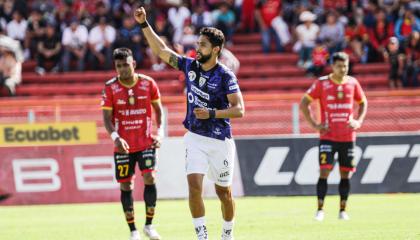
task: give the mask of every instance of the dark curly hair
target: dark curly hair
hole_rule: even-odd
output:
[[[205,27],[201,29],[199,34],[207,37],[212,45],[214,47],[218,46],[220,47],[219,56],[221,52],[224,45],[225,39],[223,32],[216,28],[212,27]]]

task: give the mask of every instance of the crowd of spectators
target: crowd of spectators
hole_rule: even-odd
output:
[[[293,51],[299,54],[298,66],[307,70],[309,74],[320,75],[329,61],[329,57],[336,51],[345,51],[350,54],[352,63],[363,63],[388,61],[392,68],[398,67],[391,76],[398,79],[389,83],[391,87],[418,85],[419,59],[420,3],[416,1],[400,0],[227,0],[142,0],[1,0],[0,5],[0,25],[2,33],[20,42],[24,53],[25,60],[32,59],[37,61],[36,73],[43,74],[48,71],[52,72],[90,69],[107,70],[112,68],[111,55],[113,48],[125,46],[133,50],[138,66],[142,66],[145,58],[150,59],[152,70],[161,71],[166,65],[150,54],[140,28],[133,20],[132,15],[133,10],[143,5],[148,13],[148,21],[160,36],[177,51],[187,53],[194,50],[199,28],[206,26],[215,26],[225,33],[227,47],[234,45],[233,36],[236,32],[249,33],[262,33],[262,53]]]

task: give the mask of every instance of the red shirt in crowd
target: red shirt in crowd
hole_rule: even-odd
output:
[[[315,47],[312,52],[312,57],[313,65],[316,66],[323,66],[327,65],[327,61],[328,59],[329,53],[326,47],[320,46],[316,47]]]
[[[359,83],[355,78],[346,75],[344,82],[340,83],[335,82],[328,76],[323,76],[314,82],[313,84],[307,92],[306,95],[310,100],[319,99],[321,111],[321,123],[328,126],[329,130],[325,133],[320,135],[320,140],[327,140],[339,142],[351,142],[356,140],[356,132],[348,126],[348,121],[353,118],[354,101],[359,104],[365,101],[365,95]]]
[[[152,127],[152,107],[151,103],[160,99],[160,94],[156,82],[151,78],[145,75],[137,74],[135,83],[131,86],[124,85],[116,78],[112,79],[106,83],[101,104],[103,109],[109,109],[113,110],[113,116],[112,121],[118,134],[127,142],[130,148],[129,153],[146,150],[152,145],[153,141],[151,137]]]
[[[271,23],[273,19],[279,15],[281,7],[281,0],[260,0],[257,4],[257,9],[259,9],[263,20],[266,26],[269,27],[271,26]]]

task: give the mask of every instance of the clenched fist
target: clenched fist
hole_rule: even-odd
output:
[[[136,21],[140,24],[144,23],[146,20],[146,12],[144,8],[143,7],[139,7],[141,8],[136,9],[134,13],[134,17]]]

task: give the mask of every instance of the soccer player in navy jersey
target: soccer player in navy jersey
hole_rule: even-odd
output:
[[[215,190],[220,200],[223,218],[222,240],[233,240],[233,228],[235,208],[231,190],[234,163],[235,147],[231,132],[230,118],[239,118],[244,116],[244,103],[235,74],[226,67],[218,62],[218,57],[223,47],[225,38],[220,30],[208,27],[201,29],[197,45],[197,55],[195,59],[180,56],[166,46],[164,42],[159,38],[146,21],[146,13],[143,7],[135,11],[134,17],[140,25],[147,40],[154,54],[173,67],[184,72],[186,79],[187,108],[186,117],[183,123],[187,131],[184,137],[186,148],[186,171],[189,190],[189,204],[198,240],[207,240],[208,236],[205,221],[205,210],[202,195],[203,178],[206,173],[209,179],[215,182]]]
[[[160,100],[160,94],[156,82],[150,77],[135,72],[136,63],[134,59],[131,50],[126,48],[118,48],[114,50],[113,57],[116,71],[118,75],[107,82],[105,85],[101,103],[103,111],[104,124],[106,129],[111,136],[115,146],[114,155],[116,178],[120,184],[121,194],[121,200],[127,223],[130,229],[130,240],[140,240],[140,235],[135,225],[133,200],[132,191],[134,187],[134,181],[136,164],[138,164],[145,185],[144,190],[144,199],[146,207],[146,220],[143,231],[148,238],[154,240],[159,240],[160,236],[152,225],[155,209],[157,196],[155,182],[156,150],[160,145],[160,141],[163,136],[163,132],[161,127],[163,110]],[[152,107],[155,112],[158,131],[158,136],[152,135]]]

